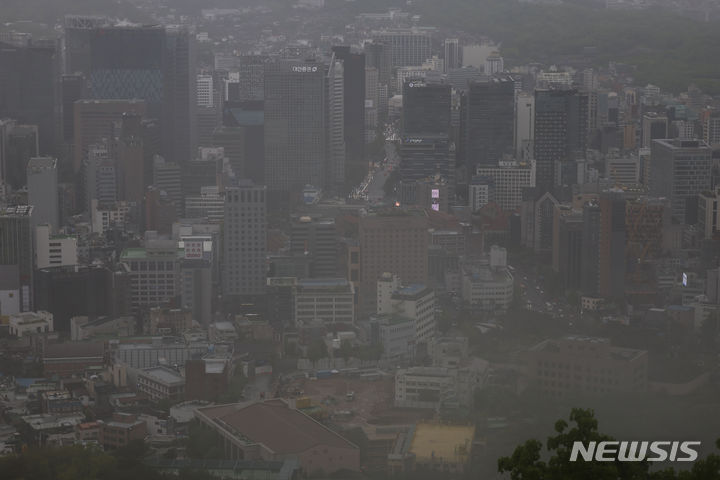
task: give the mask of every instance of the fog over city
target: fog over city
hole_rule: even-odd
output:
[[[720,480],[720,1],[700,0],[0,0],[0,479],[22,480]]]

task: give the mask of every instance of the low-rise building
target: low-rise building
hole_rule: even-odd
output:
[[[283,400],[276,399],[245,405],[240,404],[213,406],[195,410],[195,418],[222,438],[225,450],[224,457],[230,460],[244,459],[249,460],[282,461],[289,458],[296,459],[303,471],[310,475],[328,475],[342,470],[354,472],[360,472],[360,451],[358,447],[341,436],[298,410],[291,408]]]
[[[137,375],[137,389],[149,397],[153,401],[165,400],[178,401],[184,399],[185,385],[185,378],[181,376],[179,372],[168,367],[161,366],[145,369]]]
[[[44,413],[56,415],[61,415],[77,413],[81,413],[83,409],[83,405],[79,399],[73,398],[69,392],[65,390],[42,391],[41,397],[43,414]]]
[[[648,351],[627,348],[613,347],[608,339],[582,336],[567,336],[559,339],[548,339],[531,348],[527,353],[527,374],[541,392],[552,397],[563,397],[569,394],[603,394],[619,392],[639,392],[646,391],[648,387]]]
[[[416,284],[405,286],[400,286],[400,278],[385,272],[378,280],[377,287],[377,313],[391,319],[401,317],[412,319],[414,326],[414,345],[430,345],[435,337],[436,331],[435,308],[435,294],[433,289],[421,284]],[[399,333],[406,328],[401,328],[398,323],[394,332],[388,330],[388,333]]]
[[[146,422],[138,419],[137,415],[126,413],[121,413],[115,412],[111,420],[105,421],[98,421],[100,428],[99,443],[106,449],[115,449],[127,446],[132,440],[141,440],[145,438],[147,434]]]
[[[376,323],[378,330],[378,342],[383,348],[384,357],[389,360],[411,359],[414,357],[416,334],[415,320],[411,318],[399,315],[385,314],[379,314],[371,316],[370,323]]]
[[[165,335],[170,334],[178,334],[191,329],[193,325],[192,312],[186,309],[172,309],[156,307],[150,310],[150,333],[153,335],[161,334]]]
[[[67,342],[63,343],[51,344],[46,345],[43,355],[43,361],[44,375],[49,377],[55,375],[59,377],[68,377],[74,375],[81,375],[88,371],[100,371],[105,368],[104,345],[101,343],[77,342]]]
[[[10,315],[9,320],[9,333],[11,336],[22,337],[40,333],[53,332],[53,315],[45,311],[39,311],[37,312],[26,312]]]
[[[58,266],[73,266],[78,264],[77,236],[71,235],[66,235],[52,234],[52,227],[48,224],[36,226],[35,246],[36,248],[36,268],[39,269]]]
[[[86,316],[78,316],[70,318],[70,326],[71,340],[78,341],[101,337],[128,337],[135,334],[136,324],[136,318],[133,316],[127,316],[111,317],[105,316],[99,317],[93,320]]]
[[[493,245],[489,257],[480,259],[466,259],[462,265],[462,297],[464,301],[483,311],[497,312],[507,310],[513,300],[514,286],[514,279],[507,267],[506,256],[506,249]]]
[[[295,293],[295,320],[299,323],[310,323],[314,320],[319,319],[326,323],[354,323],[355,290],[352,283],[343,278],[320,278],[316,279],[304,279],[298,280]]]
[[[440,367],[411,367],[406,369],[400,369],[396,372],[395,383],[395,406],[400,407],[437,409],[442,401],[454,388],[455,374],[451,369]]]
[[[214,343],[234,343],[239,338],[238,333],[233,322],[227,321],[217,321],[219,322],[214,322],[209,325],[208,332],[209,340]]]

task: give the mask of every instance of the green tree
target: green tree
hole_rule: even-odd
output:
[[[571,428],[566,420],[558,420],[555,425],[556,435],[547,439],[546,448],[551,455],[547,463],[542,460],[543,447],[540,441],[533,439],[529,440],[517,447],[510,457],[501,457],[498,461],[498,472],[509,473],[512,480],[558,480],[581,479],[606,480],[712,480],[720,478],[720,455],[712,454],[694,463],[691,470],[679,472],[669,469],[650,473],[648,462],[609,462],[583,461],[573,462],[569,461],[573,443],[577,441],[585,443],[592,441],[611,441],[612,437],[602,434],[598,430],[598,423],[592,410],[573,408],[569,420],[575,425]],[[716,444],[720,450],[720,440]]]
[[[317,338],[309,345],[307,351],[307,355],[308,359],[314,363],[319,359],[327,357],[327,348],[322,338]]]
[[[542,444],[536,440],[529,440],[516,448],[511,457],[503,457],[498,460],[498,468],[501,473],[509,472],[512,480],[526,480],[530,479],[545,480],[583,479],[606,480],[638,480],[647,478],[648,466],[646,462],[631,463],[613,462],[569,462],[573,442],[607,441],[613,439],[609,436],[599,433],[597,421],[592,410],[574,408],[571,412],[569,420],[576,425],[571,428],[566,420],[558,420],[554,428],[557,435],[548,438],[546,445],[547,449],[552,455],[547,463],[541,460]]]

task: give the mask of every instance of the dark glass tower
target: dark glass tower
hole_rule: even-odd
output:
[[[466,144],[464,152],[467,163],[468,173],[474,175],[477,165],[494,166],[502,159],[502,154],[513,152],[514,130],[514,79],[504,74],[470,82],[464,112],[463,127],[465,131],[463,137]]]
[[[55,101],[56,57],[57,51],[54,43],[39,43],[26,46],[16,46],[0,42],[0,118],[13,118],[20,124],[37,125],[39,136],[39,149],[41,154],[55,154]]]
[[[573,180],[569,178],[563,178],[560,174],[564,171],[571,173],[572,169],[563,168],[564,164],[575,161],[574,155],[584,155],[587,140],[588,128],[588,95],[569,89],[567,90],[536,90],[535,95],[535,129],[534,152],[536,163],[536,184],[541,190],[550,191],[557,185],[563,185]]]
[[[325,93],[325,68],[322,63],[314,61],[282,60],[265,65],[265,112],[264,116],[265,134],[265,181],[270,195],[279,198],[289,198],[299,193],[305,185],[309,184],[319,188],[324,188],[324,170],[326,162]]]
[[[418,79],[410,79],[403,84],[403,120],[402,131],[405,136],[428,135],[449,135],[451,108],[451,85],[443,83],[428,82]]]

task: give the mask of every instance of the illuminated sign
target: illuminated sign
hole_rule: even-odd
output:
[[[440,197],[439,193],[439,189],[432,189],[431,192],[431,198],[436,199],[437,199]]]
[[[431,208],[435,211],[439,211],[439,209],[440,205],[438,204],[432,204]]]
[[[319,67],[315,66],[293,66],[292,69],[293,72],[300,73],[317,72]]]
[[[682,276],[682,285],[685,287],[687,287],[688,283],[688,277],[687,273],[683,273]]]

